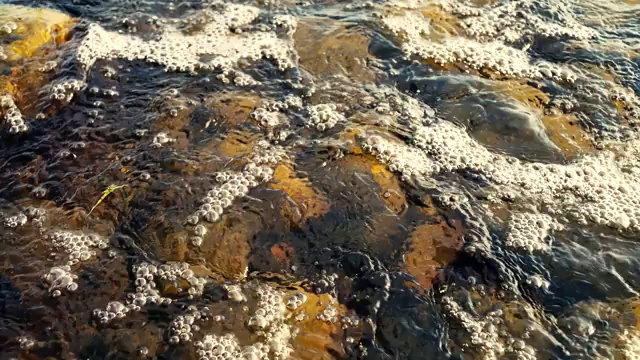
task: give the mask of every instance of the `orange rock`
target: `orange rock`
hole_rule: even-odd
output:
[[[269,188],[282,190],[291,201],[281,201],[281,214],[293,224],[312,218],[316,218],[326,214],[329,210],[330,206],[324,194],[313,188],[308,179],[299,177],[291,165],[282,163],[278,165],[274,172],[273,179],[269,184]]]
[[[595,149],[594,143],[586,133],[579,125],[578,119],[572,114],[557,114],[551,115],[543,116],[542,120],[548,136],[560,149],[567,158],[572,158],[579,154],[592,153]]]
[[[533,109],[543,109],[550,101],[549,95],[537,88],[527,84],[522,80],[507,80],[503,81],[496,81],[492,87],[492,90],[502,94],[511,99],[513,99]]]
[[[251,154],[257,142],[261,136],[260,134],[235,129],[231,129],[221,141],[217,141],[217,150],[223,155],[229,157],[242,157]]]
[[[284,243],[279,243],[271,247],[271,254],[279,263],[287,265],[289,264],[290,260],[295,254],[295,249],[291,245]]]
[[[298,22],[297,29],[293,36],[295,47],[299,55],[300,66],[315,76],[322,76],[343,75],[364,82],[371,82],[375,80],[375,74],[367,65],[367,61],[371,56],[368,49],[371,41],[368,35],[356,27],[349,26],[344,23],[327,19],[318,20],[312,19],[304,19]]]
[[[430,27],[435,30],[430,36],[435,40],[441,40],[444,38],[445,34],[458,35],[462,34],[463,32],[459,24],[460,20],[440,7],[436,4],[430,4],[425,7],[420,9],[422,15],[430,19]]]
[[[223,216],[221,220],[214,224],[209,226],[199,250],[205,262],[206,267],[228,279],[242,279],[246,277],[249,263],[248,257],[251,250],[250,242],[253,237],[262,227],[260,218],[258,215],[247,212],[243,212],[239,214],[228,214]]]
[[[357,155],[349,154],[340,160],[340,166],[350,168],[371,175],[371,177],[380,187],[379,194],[381,199],[386,203],[390,210],[396,214],[402,214],[408,207],[405,194],[401,187],[401,184],[397,177],[388,170],[385,165],[380,164],[373,156],[367,154]]]
[[[221,120],[225,121],[231,126],[235,126],[241,123],[246,122],[251,120],[251,113],[260,106],[261,100],[259,96],[251,94],[231,93],[223,93],[221,94],[217,94],[205,100],[205,103],[213,108],[216,114]]]
[[[406,269],[424,289],[430,289],[433,281],[440,269],[455,259],[457,252],[463,245],[462,232],[462,225],[458,223],[452,226],[442,219],[440,222],[433,224],[424,224],[417,227],[411,235],[410,240],[409,248],[404,257]]]
[[[168,261],[178,261],[185,262],[188,251],[187,234],[186,232],[181,232],[179,233],[173,233],[166,236],[162,247],[163,251],[163,260]]]
[[[296,359],[306,359],[310,360],[321,359],[335,359],[335,354],[344,354],[344,351],[339,340],[343,337],[344,331],[341,324],[341,319],[347,312],[347,308],[341,304],[332,296],[328,294],[315,294],[299,289],[287,292],[285,299],[299,292],[303,294],[307,299],[305,303],[296,309],[290,312],[290,321],[298,331],[297,335],[293,340],[292,346],[294,350],[291,356]],[[320,316],[325,314],[333,313],[331,321],[327,321]],[[328,306],[330,310],[327,311]]]
[[[564,114],[542,115],[543,111],[550,101],[549,96],[541,90],[524,83],[520,80],[497,81],[491,89],[526,106],[536,113],[540,114],[542,122],[545,127],[547,136],[561,151],[569,160],[579,154],[589,153],[594,151],[594,145],[590,138],[584,129],[580,127],[578,119],[572,114]],[[491,135],[486,133],[487,137]]]

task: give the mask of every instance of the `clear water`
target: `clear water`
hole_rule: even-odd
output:
[[[261,342],[269,349],[262,358],[327,359],[640,359],[640,233],[634,225],[621,226],[617,212],[608,223],[595,218],[577,219],[566,206],[552,214],[547,203],[568,197],[569,189],[542,201],[515,186],[509,195],[496,188],[496,179],[471,166],[432,172],[409,157],[404,172],[365,145],[375,134],[414,152],[416,128],[433,126],[435,119],[456,125],[489,152],[525,163],[565,166],[610,151],[619,156],[610,160],[632,175],[640,159],[625,146],[636,141],[640,84],[640,5],[630,1],[511,2],[517,9],[491,19],[508,1],[441,2],[237,2],[258,9],[260,15],[242,26],[243,34],[270,33],[292,46],[291,67],[282,70],[272,58],[246,59],[231,63],[231,83],[225,82],[220,69],[172,70],[160,62],[113,53],[86,67],[77,56],[93,24],[99,24],[116,43],[116,34],[151,43],[173,26],[194,35],[213,20],[206,12],[226,6],[200,1],[2,1],[0,23],[33,27],[0,35],[4,52],[32,35],[53,31],[43,24],[54,22],[70,33],[0,62],[0,89],[14,100],[29,129],[14,135],[5,121],[0,137],[0,209],[5,227],[0,232],[0,339],[2,358],[59,359],[203,358],[197,342],[209,335],[233,334],[249,359],[247,346]],[[283,155],[265,165],[274,175],[248,187],[248,195],[234,197],[216,221],[199,220],[206,230],[197,245],[189,218],[201,205],[209,190],[220,186],[219,172],[240,172],[260,155]],[[105,310],[110,302],[130,303],[142,262],[156,264],[186,263],[205,284],[190,295],[186,280],[155,280],[156,287],[171,304],[146,304],[106,323],[95,310]],[[78,289],[56,291],[44,277],[52,267],[66,265],[71,250],[53,244],[52,233],[98,234],[108,245],[69,267]],[[281,293],[283,304],[293,292],[307,294],[303,310],[279,308],[292,335],[274,340],[272,330],[256,331],[253,312],[262,305],[251,289],[266,284]],[[505,63],[480,63],[474,53],[496,60],[504,54],[491,52],[492,40],[524,54],[527,66],[542,63],[573,73],[576,77],[501,74]],[[536,223],[521,239],[537,248],[508,245],[515,214],[546,214],[558,228]],[[443,62],[411,51],[417,47],[413,38],[427,41],[426,50],[446,48],[457,38],[472,41],[476,49]],[[187,340],[173,341],[175,319],[196,311],[204,313]],[[53,9],[75,20],[63,24],[48,13],[36,21],[17,15],[15,5]],[[456,3],[478,12],[486,30],[495,27],[497,33],[484,36],[464,31],[470,17]],[[82,84],[69,101],[50,98],[55,85],[74,78]],[[283,14],[297,23],[294,31],[272,25]],[[278,110],[266,104],[296,98],[300,105]],[[235,302],[228,285],[238,284],[247,301]],[[254,79],[253,85],[233,84],[239,73]],[[325,104],[330,109],[315,118],[311,107]],[[638,206],[619,207],[632,221]],[[396,33],[386,20],[395,16],[403,31]],[[405,31],[414,24],[426,31],[414,37]],[[228,34],[212,47],[220,49],[235,38]],[[269,340],[283,342],[289,350],[277,352]],[[578,209],[599,199],[576,199]],[[264,109],[277,123],[268,124],[258,109]],[[602,174],[604,181],[617,184],[613,174]],[[206,62],[220,53],[204,54],[198,61]],[[50,72],[38,69],[53,60]],[[119,187],[99,201],[111,185]],[[499,22],[516,18],[515,25]]]

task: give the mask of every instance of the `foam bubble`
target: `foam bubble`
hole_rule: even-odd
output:
[[[91,24],[77,52],[78,59],[85,68],[91,68],[98,59],[112,59],[141,60],[162,65],[169,71],[193,72],[197,70],[223,70],[222,81],[229,81],[226,75],[235,74],[235,82],[240,85],[250,85],[256,83],[248,75],[233,71],[235,66],[240,60],[256,61],[263,58],[271,59],[283,70],[294,66],[295,62],[290,39],[280,37],[269,29],[251,29],[250,25],[258,19],[261,10],[253,6],[222,3],[217,3],[211,8],[202,11],[209,19],[199,32],[187,35],[176,24],[167,24],[157,40],[146,41],[138,37],[116,33],[106,30],[97,24]]]

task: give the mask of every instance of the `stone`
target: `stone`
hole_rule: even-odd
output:
[[[306,19],[299,21],[296,31],[293,36],[295,47],[300,58],[299,62],[301,67],[316,77],[324,77],[338,75],[344,76],[367,83],[375,80],[376,74],[367,64],[371,56],[368,49],[371,41],[368,35],[361,28],[353,27],[341,22],[323,18],[322,20]]]
[[[330,205],[325,195],[313,187],[308,179],[299,176],[291,164],[281,163],[275,169],[273,179],[268,185],[272,189],[282,190],[287,197],[280,202],[282,206],[280,210],[282,215],[292,224],[298,224],[312,218],[316,218],[325,214],[329,211]]]

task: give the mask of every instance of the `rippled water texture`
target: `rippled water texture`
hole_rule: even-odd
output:
[[[640,359],[640,16],[640,2],[633,0],[464,0],[313,1],[263,0],[241,2],[126,0],[0,1],[0,358],[52,359]]]

